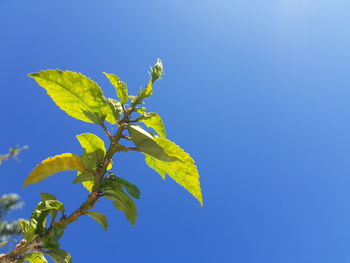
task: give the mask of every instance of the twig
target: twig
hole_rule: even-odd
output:
[[[107,170],[108,165],[112,161],[113,155],[117,152],[121,151],[121,147],[118,147],[117,142],[123,137],[122,133],[127,126],[128,117],[124,117],[119,126],[118,130],[114,136],[112,136],[105,126],[104,124],[100,124],[105,131],[111,141],[109,148],[102,162],[99,170],[95,177],[95,182],[93,188],[91,192],[88,196],[86,201],[77,209],[71,214],[67,217],[63,216],[57,222],[64,227],[66,227],[73,222],[78,220],[80,216],[84,215],[87,211],[93,208],[95,204],[102,195],[99,189],[103,178]],[[14,249],[6,254],[0,254],[0,263],[11,263],[16,261],[22,257],[26,253],[30,251],[35,249],[39,249],[42,242],[40,236],[39,236],[29,243],[24,239],[18,243]],[[126,151],[133,151],[137,149],[133,147],[125,147]],[[48,235],[53,234],[52,229],[46,234]]]

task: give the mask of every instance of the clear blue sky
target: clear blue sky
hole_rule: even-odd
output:
[[[164,180],[144,164],[141,154],[129,153],[117,156],[114,172],[138,185],[142,191],[141,200],[137,202],[139,214],[137,225],[133,227],[107,202],[99,202],[95,210],[107,212],[110,227],[107,233],[88,217],[68,227],[61,246],[70,252],[75,262],[150,262],[187,263],[191,262],[284,263],[341,263],[350,261],[350,88],[350,1],[298,0],[243,1],[224,0],[130,1],[104,0],[49,1],[45,0],[0,0],[0,57],[1,153],[16,144],[31,146],[20,156],[21,164],[11,160],[0,167],[1,193],[18,192],[26,202],[25,208],[10,216],[28,218],[42,191],[53,193],[72,211],[85,199],[86,191],[80,186],[71,184],[75,173],[63,173],[52,177],[41,183],[22,189],[21,184],[32,168],[44,158],[66,152],[81,154],[81,149],[74,135],[87,132],[103,133],[92,125],[73,119],[58,109],[41,88],[25,74],[43,69],[56,68],[80,71],[98,82],[109,96],[113,95],[113,89],[101,72],[113,72],[119,75],[135,93],[147,80],[147,70],[159,56],[164,62],[166,73],[163,80],[157,83],[155,94],[148,102],[150,110],[158,112],[164,119],[169,137],[193,156],[199,168],[205,207],[200,207],[194,198],[170,179]]]

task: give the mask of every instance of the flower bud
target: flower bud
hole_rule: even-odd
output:
[[[152,70],[152,74],[151,74],[153,81],[157,80],[158,79],[162,76],[163,76],[163,66],[162,62],[158,57],[157,61]]]

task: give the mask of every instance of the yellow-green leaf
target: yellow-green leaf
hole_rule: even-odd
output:
[[[36,183],[41,181],[50,176],[59,172],[70,170],[74,170],[85,171],[84,166],[82,161],[80,157],[74,154],[70,153],[63,153],[65,154],[58,155],[47,159],[43,161],[33,169],[33,171],[29,174],[24,183],[23,186]]]
[[[52,200],[57,200],[56,196],[53,195],[49,193],[40,193],[40,196],[43,201]]]
[[[143,113],[137,120],[138,122],[142,122],[143,123],[148,127],[152,128],[153,129],[162,137],[166,137],[166,134],[163,122],[159,115],[156,113],[151,112],[149,113]]]
[[[81,183],[83,184],[82,185],[90,192],[91,192],[94,185],[94,181],[85,181]]]
[[[153,91],[152,84],[153,84],[152,79],[150,79],[147,85],[144,89],[141,89],[137,95],[137,96],[132,98],[132,106],[135,106],[142,103],[142,101],[152,95]]]
[[[128,128],[129,133],[131,138],[133,142],[138,148],[138,150],[162,161],[167,162],[171,162],[177,160],[176,157],[170,156],[166,153],[162,147],[157,144],[152,135],[139,126],[135,125],[129,125]]]
[[[63,250],[59,249],[50,249],[49,251],[45,251],[45,255],[46,254],[52,258],[55,263],[72,263],[72,261],[71,257],[69,253]]]
[[[104,141],[94,134],[90,133],[84,133],[86,134],[81,134],[76,136],[84,151],[83,155],[81,157],[85,167],[91,170],[97,169],[97,165],[99,165],[103,159],[106,153],[106,149],[105,146]]]
[[[45,70],[35,73],[28,74],[29,76],[34,78],[40,86],[41,86],[46,90],[48,94],[57,105],[60,108],[69,115],[75,118],[86,122],[95,123],[99,123],[105,119],[107,121],[115,125],[116,120],[111,107],[108,103],[100,87],[93,81],[80,73],[68,71],[54,70]]]
[[[161,146],[167,155],[172,156],[178,158],[178,160],[173,162],[164,162],[149,155],[145,153],[145,160],[148,165],[157,172],[165,179],[166,173],[179,184],[187,190],[203,205],[202,197],[199,179],[199,174],[196,166],[192,158],[177,145],[169,140],[161,137],[153,138],[157,144]]]
[[[47,204],[48,207],[52,206],[56,206],[60,207],[58,209],[52,208],[51,209],[50,214],[52,218],[53,222],[54,221],[56,217],[58,212],[57,210],[61,210],[61,211],[64,215],[64,208],[63,204],[59,202],[59,203],[54,204],[56,203]],[[41,198],[43,202],[48,201],[55,201],[57,200],[56,196],[53,195],[49,193],[40,193]],[[41,209],[37,206],[36,210],[37,209]],[[45,206],[47,205],[43,205],[41,206]]]
[[[106,151],[104,141],[94,134],[90,133],[87,133],[76,136],[81,145],[85,149],[81,157],[85,167],[90,170],[94,170],[98,168],[104,158]],[[84,180],[82,183],[85,188],[86,188],[90,193],[94,184],[94,180]],[[107,169],[112,169],[112,163],[110,163]],[[83,175],[81,172],[78,172],[78,177]]]
[[[42,253],[35,251],[30,253],[29,253],[25,255],[24,260],[25,260],[31,263],[48,263],[48,262],[45,258]]]
[[[125,104],[127,102],[128,98],[128,90],[126,84],[119,79],[119,77],[114,74],[104,73],[109,80],[110,80],[111,84],[115,87],[117,95],[120,100],[121,104]]]
[[[123,110],[122,106],[120,102],[112,98],[107,98],[107,101],[111,108],[112,108],[113,114],[117,120],[118,118],[119,120],[120,115],[122,114]]]
[[[32,241],[37,235],[33,232],[35,232],[36,224],[32,222],[23,219],[19,219],[19,220],[24,237],[27,241],[28,242]]]
[[[57,200],[46,200],[39,202],[39,203],[36,208],[36,209],[40,211],[53,210],[58,210],[64,213],[65,209],[63,204]]]
[[[85,213],[85,214],[94,219],[97,223],[101,225],[104,230],[107,230],[108,225],[107,218],[104,214],[94,211],[89,211]]]

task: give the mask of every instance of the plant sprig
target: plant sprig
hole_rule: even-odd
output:
[[[30,74],[60,108],[74,118],[101,126],[109,141],[109,146],[106,150],[104,141],[94,134],[88,133],[78,135],[77,138],[83,149],[83,154],[79,156],[71,153],[66,153],[48,158],[35,167],[25,180],[24,186],[40,182],[50,176],[66,170],[77,170],[77,175],[73,183],[81,183],[89,192],[86,201],[70,214],[66,215],[64,205],[53,195],[46,193],[41,194],[42,201],[38,203],[29,220],[20,220],[24,238],[14,249],[6,254],[0,255],[0,262],[47,262],[44,255],[50,256],[55,262],[62,263],[72,262],[71,256],[65,251],[60,249],[59,240],[63,235],[66,227],[86,214],[107,230],[108,225],[107,218],[103,213],[91,210],[100,198],[105,198],[111,200],[115,208],[123,212],[133,226],[136,222],[137,214],[135,200],[140,197],[140,191],[137,186],[109,171],[113,168],[113,158],[117,152],[137,151],[144,154],[146,163],[164,178],[167,174],[192,194],[202,204],[202,196],[199,181],[199,174],[192,158],[177,145],[166,138],[164,125],[159,115],[138,107],[149,97],[153,94],[153,83],[163,76],[163,66],[159,58],[154,67],[151,67],[150,78],[145,88],[141,89],[136,96],[130,96],[126,85],[117,75],[104,73],[115,88],[118,99],[106,98],[98,84],[80,73],[68,71],[54,70],[46,70]],[[108,122],[118,127],[114,135],[104,123]],[[158,135],[147,131],[139,125],[141,123],[154,130]],[[134,146],[128,146],[121,144],[121,138],[132,142]],[[136,119],[131,120],[132,114],[139,114]],[[51,217],[51,224],[47,224],[48,217]],[[57,219],[58,214],[62,215]]]

